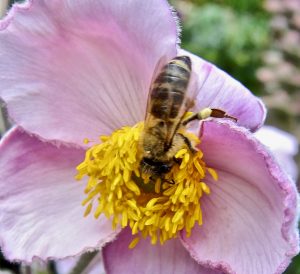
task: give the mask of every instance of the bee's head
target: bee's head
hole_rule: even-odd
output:
[[[144,157],[141,161],[140,165],[141,167],[142,172],[147,173],[145,174],[163,175],[167,173],[171,170],[172,166],[172,164],[168,162],[166,162],[154,161],[153,159]]]

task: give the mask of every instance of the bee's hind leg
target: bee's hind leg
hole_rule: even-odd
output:
[[[229,115],[224,111],[220,109],[212,108],[204,108],[204,109],[200,111],[197,113],[192,114],[190,117],[188,117],[182,121],[182,124],[185,125],[194,120],[202,120],[206,119],[210,117],[217,118],[228,118],[233,120],[236,122],[237,122],[237,118],[234,117]]]
[[[229,115],[224,111],[220,109],[212,108],[213,109],[209,109],[212,111],[210,115],[210,117],[221,118],[227,118],[233,120],[235,122],[239,121],[238,120],[237,118]]]

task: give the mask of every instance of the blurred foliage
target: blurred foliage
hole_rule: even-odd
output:
[[[24,0],[9,0],[9,5],[10,7],[13,3],[18,2],[24,2]]]
[[[271,111],[267,121],[281,127],[291,132],[300,139],[300,85],[300,2],[297,0],[267,0],[265,3],[265,8],[271,15],[270,26],[272,37],[272,45],[264,54],[263,61],[263,65],[257,72],[257,77],[263,84],[267,94],[263,99]]]
[[[300,257],[299,255],[293,259],[292,263],[289,267],[284,273],[285,274],[300,274]]]
[[[6,260],[5,259],[1,253],[1,250],[0,252],[0,273],[5,270],[10,271],[13,273],[18,274],[22,273],[21,272],[20,267],[20,265],[16,263],[12,263]]]
[[[15,2],[21,2],[17,0],[16,1],[12,0],[11,0],[9,2],[9,6],[10,6]]]
[[[269,49],[265,52],[263,60],[263,65],[257,72],[257,77],[264,85],[267,95],[263,98],[269,109],[268,122],[284,129],[294,134],[300,141],[300,48],[300,4],[299,0],[265,0],[265,9],[271,14],[270,25],[272,40],[272,44]],[[300,257],[299,255],[293,259],[293,263],[289,267],[285,273],[288,274],[300,274]],[[298,166],[299,168],[300,158],[298,154]]]
[[[205,4],[210,3],[214,3],[218,5],[219,6],[223,6],[223,7],[227,6],[230,7],[238,12],[252,12],[250,13],[257,12],[264,12],[263,8],[262,7],[262,1],[260,0],[249,0],[251,1],[243,0],[216,0],[212,1],[204,0],[190,0],[192,1],[187,1],[198,6],[202,6]],[[174,5],[175,3],[180,1],[171,1]]]
[[[268,15],[264,13],[258,3],[250,5],[251,1],[219,1],[217,2],[235,3],[233,7],[226,5],[220,5],[213,3],[205,3],[201,6],[197,6],[191,2],[183,1],[172,1],[176,8],[182,20],[183,27],[182,38],[182,47],[202,57],[215,64],[243,83],[257,95],[262,95],[263,91],[262,86],[255,76],[256,71],[262,64],[262,52],[269,47],[270,42],[269,40]],[[249,9],[257,12],[250,13]],[[205,1],[193,1],[202,3]],[[239,8],[235,11],[234,7]]]

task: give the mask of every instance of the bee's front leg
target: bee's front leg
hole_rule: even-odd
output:
[[[187,138],[187,137],[180,133],[177,133],[176,135],[183,139],[184,142],[192,153],[195,153],[196,151],[196,150],[193,146],[190,140],[190,139]]]
[[[202,120],[206,119],[210,117],[219,118],[228,118],[233,120],[236,122],[237,122],[237,118],[234,117],[229,115],[224,111],[220,109],[212,108],[204,108],[204,109],[200,111],[197,113],[192,114],[190,117],[188,117],[182,121],[182,124],[185,125],[194,120]]]
[[[171,185],[175,185],[176,183],[173,179],[171,180],[163,179],[162,183],[163,181],[163,183],[167,183]]]

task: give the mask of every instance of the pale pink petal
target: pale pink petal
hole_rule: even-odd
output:
[[[246,88],[239,82],[212,64],[182,49],[177,53],[180,55],[187,55],[191,57],[192,61],[192,68],[195,73],[195,84],[191,86],[196,91],[191,91],[196,97],[194,110],[198,111],[206,107],[217,108],[224,110],[230,115],[238,119],[237,124],[250,129],[254,131],[262,125],[265,119],[266,113],[264,105],[260,99],[256,97]]]
[[[151,0],[147,1],[89,0],[84,1],[76,0],[32,0],[21,6],[15,6],[0,26],[0,95],[6,103],[12,119],[28,131],[38,135],[45,139],[60,140],[82,144],[83,138],[97,139],[100,134],[106,134],[119,127],[136,123],[144,118],[148,91],[152,76],[158,62],[167,60],[176,55],[177,27],[170,8],[166,0]]]
[[[0,237],[1,249],[8,260],[20,260],[28,262],[35,256],[45,259],[50,258],[60,258],[81,253],[90,249],[100,248],[105,243],[114,237],[110,222],[106,218],[95,220],[92,215],[84,218],[84,207],[80,205],[84,197],[84,183],[75,181],[74,176],[76,172],[75,168],[84,156],[84,150],[69,148],[63,146],[59,148],[48,143],[44,143],[15,128],[2,139],[0,146],[0,185],[1,189],[0,198]]]
[[[279,163],[282,167],[293,180],[296,180],[298,176],[298,168],[294,158],[298,152],[298,147],[299,145],[296,137],[286,132],[274,127],[270,126],[264,126],[255,133],[256,138],[270,149]]]
[[[183,242],[193,258],[206,267],[217,268],[223,266],[226,273],[251,274],[255,273],[264,274],[282,273],[290,262],[292,257],[298,253],[297,206],[297,191],[294,183],[290,181],[260,143],[245,129],[231,125],[212,122],[205,122],[202,127],[203,133],[201,147],[204,153],[207,164],[217,170],[220,179],[215,183],[210,177],[207,181],[212,193],[202,199],[203,225],[195,227],[190,238],[183,237]]]
[[[135,236],[132,236],[130,229],[124,229],[118,236],[116,240],[104,247],[103,252],[103,256],[106,272],[108,274],[118,274],[122,273],[139,274],[222,274],[219,272],[206,269],[197,264],[190,256],[178,239],[174,239],[167,242],[161,246],[160,244],[152,245],[149,240],[142,239],[135,248],[129,250],[128,246]]]

